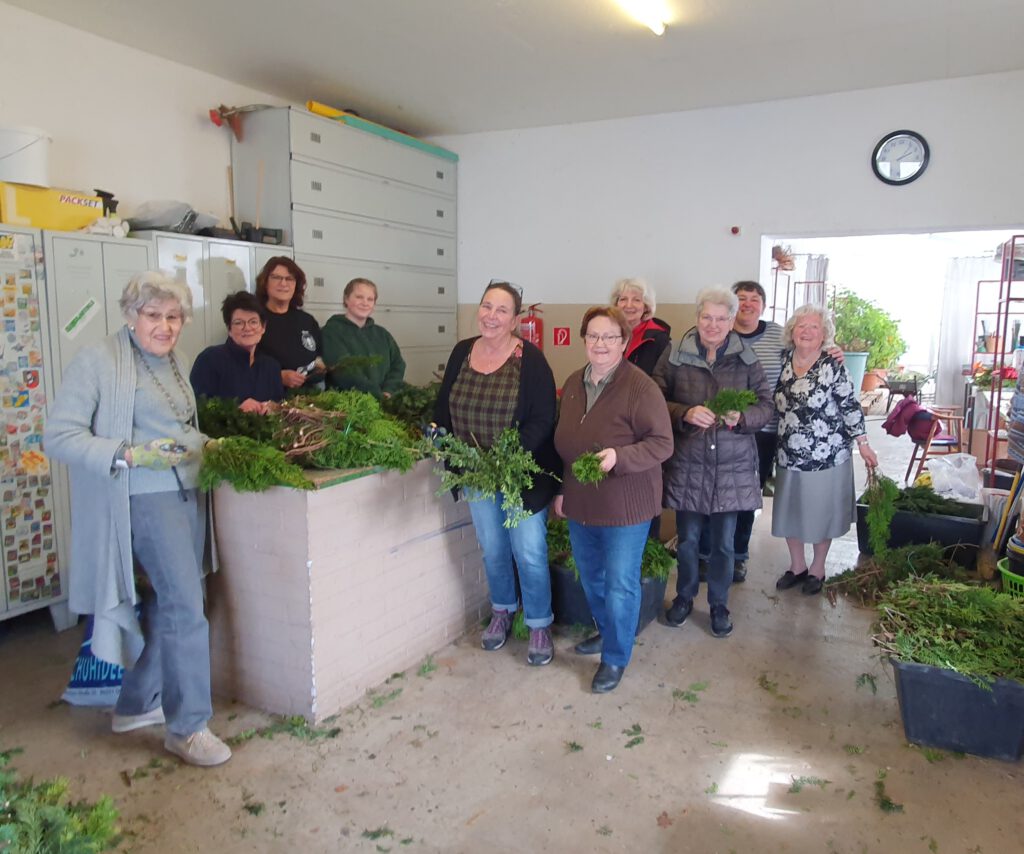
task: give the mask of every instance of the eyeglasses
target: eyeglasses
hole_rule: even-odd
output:
[[[698,319],[701,322],[709,324],[727,324],[732,322],[732,318],[727,316],[725,317],[718,317],[705,314],[701,314]]]
[[[268,281],[281,283],[282,282],[286,283],[295,284],[297,279],[293,276],[284,276],[273,274],[268,277]]]
[[[496,286],[505,286],[510,287],[518,293],[521,298],[523,295],[523,289],[522,287],[511,282],[503,279],[492,278],[488,284],[488,288]]]
[[[179,313],[164,313],[150,309],[139,310],[138,316],[143,318],[148,322],[154,324],[158,324],[165,321],[172,326],[181,325],[184,321],[183,315]]]
[[[600,334],[586,333],[584,337],[588,343],[595,344],[599,342],[603,344],[607,344],[614,343],[622,339],[622,334]]]
[[[230,326],[235,329],[248,328],[256,329],[262,327],[262,320],[258,317],[245,320],[241,319],[235,319],[231,321]]]

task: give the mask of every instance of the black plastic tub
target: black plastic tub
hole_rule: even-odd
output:
[[[1008,761],[1018,761],[1024,752],[1024,683],[1001,679],[991,684],[991,691],[981,687],[968,678],[948,669],[890,659],[894,669],[898,699],[906,738],[911,743]]]
[[[966,569],[974,569],[984,529],[984,506],[976,504],[962,504],[964,511],[972,513],[971,517],[913,513],[898,510],[892,519],[888,544],[891,549],[912,544],[935,542],[948,547],[952,558]],[[868,508],[866,504],[857,504],[857,535],[859,550],[870,556],[874,552],[869,543],[866,516]]]
[[[593,619],[582,584],[575,576],[573,571],[561,566],[551,566],[552,594],[552,607],[555,624],[568,626],[579,625],[593,626]],[[646,626],[656,619],[663,607],[667,580],[646,578],[641,581],[641,606],[636,635],[640,634]]]

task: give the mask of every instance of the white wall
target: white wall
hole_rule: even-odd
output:
[[[230,161],[229,130],[212,125],[207,110],[220,104],[281,103],[271,96],[100,38],[0,2],[0,81],[0,127],[30,126],[46,130],[53,138],[50,160],[51,185],[90,190],[97,187],[114,192],[122,201],[121,212],[129,214],[142,200],[171,198],[189,202],[196,208],[226,217],[228,207],[226,169]]]
[[[761,234],[816,235],[1007,227],[1021,224],[1024,178],[1019,141],[1024,138],[1024,73],[1009,73],[732,107],[537,129],[439,137],[439,143],[459,153],[459,277],[461,302],[474,300],[483,282],[500,275],[524,285],[527,301],[588,302],[603,300],[616,277],[644,275],[656,286],[662,301],[689,301],[702,286],[758,276]],[[868,161],[874,145],[886,132],[904,127],[921,132],[931,145],[931,163],[925,175],[907,187],[888,187],[873,177]],[[733,224],[742,228],[738,238],[729,233]]]

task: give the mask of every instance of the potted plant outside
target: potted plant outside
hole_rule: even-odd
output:
[[[552,586],[552,607],[555,624],[570,626],[579,625],[592,626],[593,619],[572,553],[567,520],[549,518],[547,540]],[[667,581],[675,562],[670,552],[657,540],[649,539],[645,547],[641,565],[641,606],[636,635],[656,618],[663,606]]]
[[[871,391],[883,382],[886,372],[894,368],[906,349],[906,343],[899,333],[899,322],[878,305],[847,290],[842,290],[837,295],[834,309],[835,337],[836,345],[843,350],[847,369],[854,383],[854,389],[863,387],[865,371],[878,371],[879,375],[869,382]]]
[[[898,700],[907,741],[917,744],[1012,761],[1020,758],[1024,749],[1024,601],[986,587],[927,577],[908,579],[886,592],[879,605],[880,616],[872,640],[894,667]]]

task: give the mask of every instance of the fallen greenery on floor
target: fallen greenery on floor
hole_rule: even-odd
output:
[[[263,727],[246,729],[225,740],[231,747],[245,742],[257,737],[271,739],[280,734],[288,735],[301,740],[312,741],[322,739],[335,738],[341,733],[341,728],[335,726],[317,727],[311,726],[301,714],[292,716],[272,716],[272,723]],[[335,718],[326,718],[325,723],[331,723]]]
[[[899,583],[883,596],[878,607],[880,616],[872,639],[885,655],[904,662],[913,662],[949,669],[966,676],[983,686],[998,678],[1024,681],[1024,601],[983,587],[942,580],[913,578]]]
[[[15,854],[92,854],[114,848],[119,844],[118,811],[110,797],[103,796],[95,804],[83,801],[71,802],[68,796],[69,780],[59,777],[39,783],[20,780],[17,772],[8,766],[12,757],[22,752],[19,748],[0,752],[0,851]]]
[[[708,682],[695,682],[690,684],[686,690],[678,689],[674,689],[672,693],[673,700],[684,700],[694,706],[699,700],[699,694],[708,688]]]
[[[902,813],[904,810],[903,805],[895,802],[891,798],[887,793],[884,781],[888,773],[883,769],[879,769],[874,785],[875,802],[883,812],[890,813]]]
[[[948,558],[943,547],[935,543],[905,545],[894,549],[876,550],[873,556],[862,555],[858,565],[826,580],[824,587],[829,602],[834,606],[840,594],[850,597],[862,605],[872,605],[878,602],[881,596],[895,584],[908,578],[932,576],[963,581],[968,577],[964,569]]]
[[[791,777],[791,785],[787,793],[794,794],[800,793],[806,786],[815,786],[823,790],[832,781],[812,776],[801,776],[799,777]]]
[[[630,728],[622,730],[623,735],[629,736],[629,739],[624,746],[627,750],[643,743],[645,739],[642,733],[642,728],[640,724],[634,723]]]

